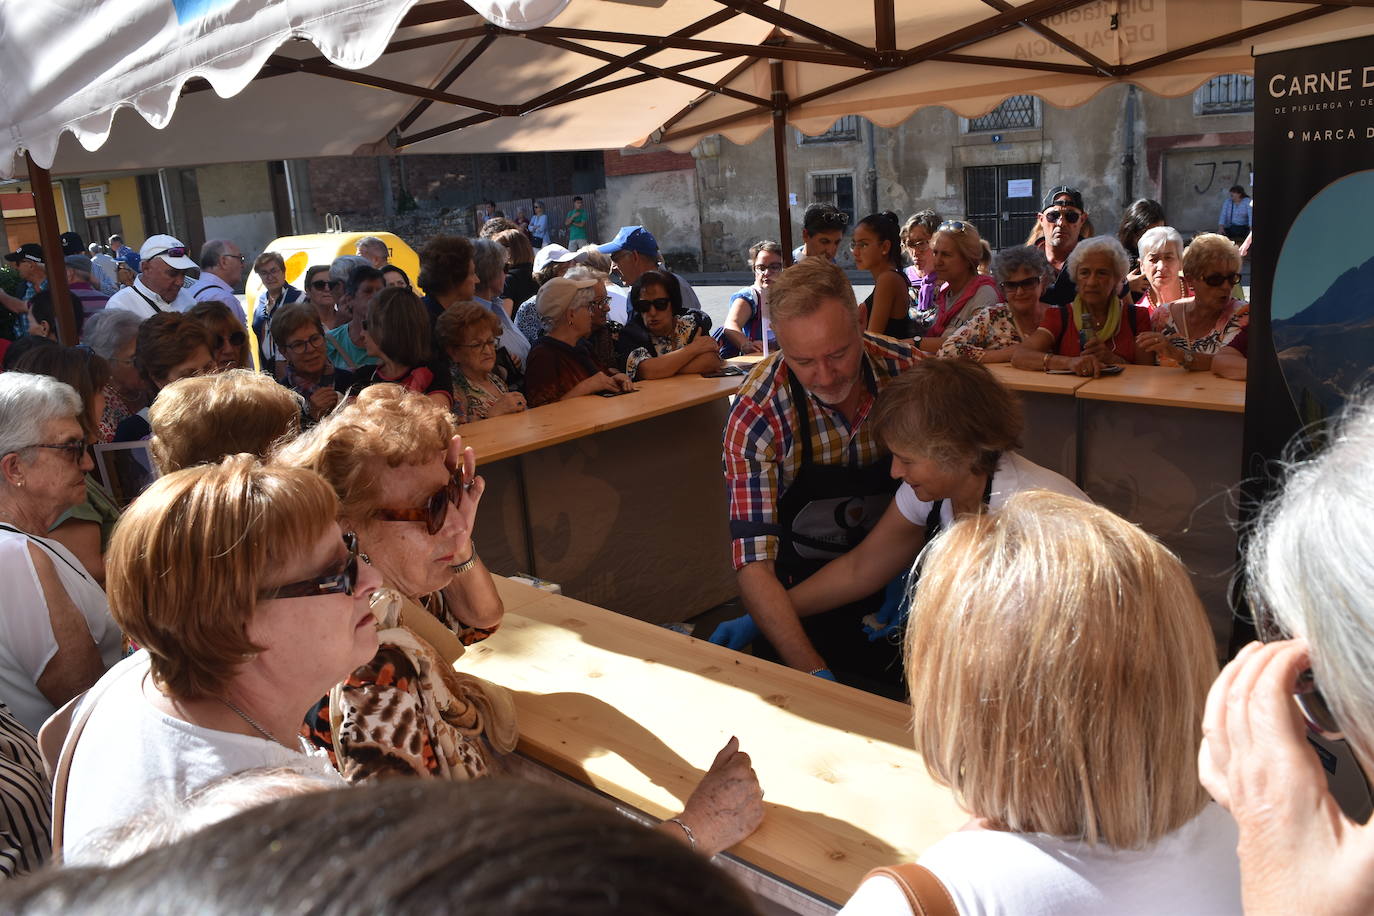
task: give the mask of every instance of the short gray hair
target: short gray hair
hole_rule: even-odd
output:
[[[329,270],[329,276],[331,281],[346,283],[351,275],[353,270],[360,266],[372,267],[368,260],[358,255],[344,255],[335,259],[331,264]]]
[[[132,312],[125,309],[102,309],[93,313],[85,322],[83,331],[82,342],[102,358],[111,359],[132,340],[136,339],[138,329],[143,320]]]
[[[1076,275],[1078,266],[1084,257],[1096,253],[1104,253],[1110,255],[1119,278],[1125,278],[1129,272],[1129,258],[1122,244],[1114,236],[1095,236],[1078,242],[1069,256],[1066,266],[1071,278]]]
[[[479,285],[486,287],[491,286],[491,281],[495,281],[498,275],[504,275],[506,256],[506,249],[497,242],[488,238],[480,238],[473,241],[473,254],[474,266]]]
[[[577,262],[592,268],[608,276],[612,270],[614,265],[610,256],[600,251],[597,245],[589,244],[577,250]]]
[[[577,264],[563,274],[564,278],[576,280],[589,279],[603,282],[609,280],[609,272],[600,270],[590,265]]]
[[[1149,253],[1159,251],[1171,244],[1176,247],[1180,260],[1184,249],[1184,243],[1181,233],[1173,227],[1167,226],[1156,226],[1145,231],[1138,240],[1137,251],[1139,257],[1143,258]]]
[[[389,246],[381,239],[373,236],[369,236],[358,240],[355,246],[355,250],[380,249],[381,254],[385,257],[389,257],[390,251]]]
[[[1052,279],[1053,270],[1042,250],[1035,246],[1019,245],[1001,249],[993,258],[990,269],[993,276],[999,283],[1005,282],[1012,274],[1023,269],[1028,269],[1037,274],[1043,279]]]
[[[78,419],[84,410],[80,397],[72,387],[49,376],[12,371],[0,374],[0,457],[42,442],[43,428],[49,421],[65,419]]]
[[[201,249],[199,257],[199,266],[203,269],[215,268],[221,258],[229,253],[230,241],[221,239],[213,239],[205,242]]]
[[[1374,473],[1374,389],[1368,388],[1352,399],[1323,453],[1291,467],[1281,493],[1263,508],[1247,548],[1246,567],[1256,613],[1270,613],[1285,633],[1308,640],[1314,674],[1337,720],[1363,760],[1374,759],[1374,681],[1369,677],[1374,658],[1374,542],[1369,521],[1374,512],[1374,493],[1367,484]]]

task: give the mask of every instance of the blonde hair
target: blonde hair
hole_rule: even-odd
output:
[[[1100,507],[1045,490],[1015,493],[998,512],[961,519],[928,549],[907,630],[906,655],[916,746],[934,779],[952,788],[961,806],[999,830],[1048,834],[1121,849],[1143,848],[1195,818],[1208,799],[1196,776],[1204,700],[1217,671],[1212,634],[1186,571],[1176,557],[1137,527]]]
[[[1242,262],[1238,247],[1228,237],[1215,233],[1203,233],[1196,236],[1183,252],[1182,261],[1182,270],[1185,276],[1195,279],[1201,278],[1209,267],[1225,268],[1229,272],[1239,272]]]
[[[159,478],[126,509],[114,531],[107,557],[107,593],[111,615],[128,637],[149,652],[152,678],[170,696],[184,700],[220,695],[246,657],[264,650],[245,634],[264,582],[273,571],[300,554],[336,521],[337,499],[319,475],[305,469],[262,466],[253,455],[234,455],[217,464],[187,468]]]
[[[1023,422],[1019,401],[984,365],[965,360],[923,359],[893,380],[880,395],[871,418],[878,440],[890,450],[922,455],[948,469],[993,474],[1000,453],[1020,447]]]
[[[955,220],[944,223],[933,233],[930,244],[933,249],[940,237],[948,237],[968,264],[971,271],[976,273],[984,255],[982,238],[975,225],[966,220]],[[963,228],[943,228],[950,222],[959,222]]]
[[[149,410],[148,418],[153,433],[149,446],[156,468],[162,475],[197,464],[217,462],[228,454],[247,453],[264,459],[273,449],[299,433],[302,405],[298,395],[268,377],[244,368],[217,373],[178,380],[161,391]]]
[[[828,299],[837,299],[849,312],[857,314],[857,303],[852,287],[844,271],[824,257],[810,257],[802,259],[792,266],[785,269],[773,283],[769,292],[768,302],[771,319],[776,322],[804,317],[813,313]]]
[[[284,448],[275,459],[283,464],[309,468],[325,478],[338,496],[341,516],[357,520],[365,520],[378,505],[381,465],[388,468],[424,464],[445,452],[457,428],[451,412],[426,396],[394,384],[374,384],[331,413],[322,422]]]

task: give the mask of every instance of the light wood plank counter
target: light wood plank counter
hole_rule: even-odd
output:
[[[458,667],[516,691],[523,753],[658,819],[677,813],[721,746],[734,734],[751,757],[765,792],[768,813],[761,829],[730,852],[752,865],[832,902],[843,903],[873,866],[914,860],[921,851],[968,820],[947,790],[933,783],[911,745],[908,707],[561,596],[552,595],[496,577],[507,611],[504,625],[492,638],[470,647]]]
[[[1189,372],[1180,368],[1126,365],[1120,375],[1089,380],[1076,391],[1076,397],[1090,400],[1140,404],[1232,413],[1244,413],[1246,382],[1220,378],[1209,372]]]
[[[994,376],[1008,388],[1015,391],[1072,396],[1091,379],[1071,375],[1036,372],[1015,368],[1009,363],[993,363],[985,366]]]

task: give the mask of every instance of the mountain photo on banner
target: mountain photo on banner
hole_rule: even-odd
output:
[[[1349,174],[1324,188],[1304,207],[1285,237],[1275,273],[1271,312],[1274,343],[1286,382],[1305,423],[1325,421],[1341,409],[1351,392],[1365,379],[1374,349],[1374,245],[1370,245],[1371,217],[1374,213],[1374,170]]]

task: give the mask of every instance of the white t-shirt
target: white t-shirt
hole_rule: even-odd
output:
[[[950,893],[961,916],[1008,914],[1019,916],[1155,916],[1162,914],[1221,916],[1242,913],[1236,825],[1227,811],[1210,802],[1197,817],[1145,850],[1116,850],[1039,834],[1022,834],[985,830],[959,831],[940,840],[921,856],[918,863],[933,871]],[[909,916],[912,912],[896,882],[877,876],[863,883],[840,912],[841,916]]]
[[[1035,464],[1028,459],[1014,452],[1003,453],[993,476],[991,493],[988,504],[989,511],[997,509],[1013,494],[1021,491],[1037,489],[1047,490],[1087,501],[1091,501],[1076,485],[1060,474]],[[920,500],[910,485],[903,483],[896,492],[895,500],[899,513],[912,524],[924,528],[933,503]],[[946,528],[954,522],[953,500],[945,499],[941,508],[941,525]]]
[[[150,318],[159,311],[170,311],[185,312],[197,303],[185,286],[178,290],[178,294],[170,304],[144,285],[141,276],[135,278],[133,287],[124,287],[110,297],[106,305],[106,309],[123,309],[132,312],[142,319]],[[151,303],[158,305],[156,311]]]
[[[73,554],[60,543],[46,538],[33,537],[0,527],[0,634],[0,702],[7,704],[15,717],[35,734],[56,708],[38,689],[36,681],[59,649],[53,632],[49,608],[29,550],[30,542],[45,550],[63,588],[83,618],[106,668],[120,660],[122,634],[110,615],[105,593]]]
[[[149,655],[141,650],[111,669],[91,692],[106,687],[79,738],[70,770],[64,822],[64,860],[71,865],[102,864],[103,843],[109,832],[143,810],[147,798],[161,796],[182,800],[211,783],[238,772],[261,767],[286,767],[316,775],[333,785],[345,785],[323,754],[297,753],[264,738],[204,728],[167,715],[152,705],[145,692],[157,690],[148,676]],[[72,720],[82,713],[79,705]]]

